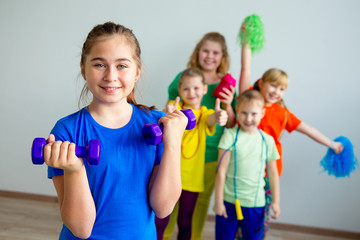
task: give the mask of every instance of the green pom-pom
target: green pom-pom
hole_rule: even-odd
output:
[[[248,45],[249,45],[252,52],[257,52],[264,48],[265,40],[265,31],[263,22],[259,15],[254,14],[245,18],[242,24],[241,25],[238,36],[242,46],[244,39]]]

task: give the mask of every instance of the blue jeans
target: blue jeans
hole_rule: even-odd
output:
[[[237,230],[240,225],[242,232],[243,240],[261,240],[263,233],[264,227],[264,213],[265,207],[256,207],[252,208],[242,207],[241,208],[244,218],[242,221],[237,220],[235,205],[224,201],[224,203],[228,217],[227,219],[222,216],[216,215],[215,232],[216,240],[234,240],[236,235]]]

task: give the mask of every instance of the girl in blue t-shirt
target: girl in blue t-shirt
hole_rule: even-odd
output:
[[[44,148],[44,159],[48,166],[48,175],[53,181],[59,201],[61,218],[64,224],[59,239],[156,239],[155,215],[162,219],[170,214],[181,193],[180,166],[181,140],[187,121],[183,113],[177,110],[168,115],[145,106],[137,104],[135,100],[134,87],[141,73],[140,45],[131,30],[121,25],[108,22],[96,26],[91,30],[83,44],[80,64],[82,76],[86,82],[80,97],[80,101],[88,92],[92,92],[92,101],[88,106],[58,121],[52,131]],[[101,156],[99,165],[91,166],[75,155],[75,146],[86,146],[91,139],[99,139],[101,143]],[[142,126],[148,122],[163,123],[163,143],[157,145],[147,145],[142,135]]]

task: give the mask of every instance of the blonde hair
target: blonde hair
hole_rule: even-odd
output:
[[[226,42],[224,36],[217,32],[210,32],[206,34],[202,37],[202,38],[197,44],[191,56],[187,65],[188,68],[193,68],[200,69],[201,71],[201,67],[199,63],[199,55],[200,49],[206,41],[210,41],[219,43],[221,47],[222,51],[222,57],[221,62],[219,66],[216,71],[224,75],[228,73],[228,71],[230,64],[230,59],[227,48]]]
[[[284,86],[286,89],[288,84],[289,79],[287,74],[283,70],[275,68],[272,68],[268,70],[263,74],[262,79],[263,82],[267,82],[276,83],[277,85]]]
[[[191,68],[186,68],[188,69],[184,70],[180,76],[178,84],[178,88],[180,88],[182,84],[183,83],[185,78],[190,77],[201,77],[201,81],[203,84],[204,85],[206,84],[204,75],[203,74],[199,69]]]
[[[255,83],[253,87],[253,89],[260,91],[259,85],[259,81],[261,80],[264,84],[266,82],[270,83],[274,83],[276,84],[284,87],[287,88],[289,80],[288,76],[286,72],[280,69],[274,68],[272,68],[268,70],[263,74],[262,78],[257,81]],[[283,99],[279,100],[280,101],[277,103],[286,108],[285,102],[284,102]]]

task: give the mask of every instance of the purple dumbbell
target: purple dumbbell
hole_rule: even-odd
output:
[[[76,156],[80,158],[80,157],[86,159],[89,165],[97,165],[99,164],[100,156],[101,151],[100,140],[94,139],[89,141],[89,145],[85,147],[77,146],[76,145],[75,152]],[[47,143],[45,139],[43,138],[35,138],[33,142],[31,155],[33,164],[35,164],[40,165],[44,163],[44,158],[43,149],[44,147]]]
[[[163,127],[161,123],[160,127],[158,124],[154,123],[148,123],[146,124],[145,124],[142,130],[143,135],[147,144],[154,145],[155,145],[159,144],[162,140],[162,131]],[[186,127],[186,131],[194,128],[196,124],[196,118],[192,110],[190,109],[182,109],[181,111],[183,112],[188,119],[188,123]]]

